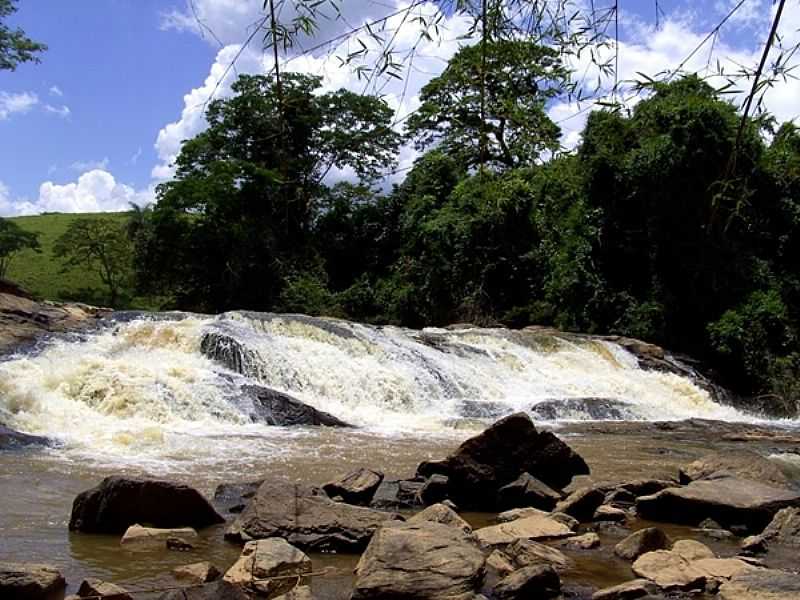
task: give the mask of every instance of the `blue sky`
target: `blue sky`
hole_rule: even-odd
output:
[[[26,64],[14,72],[0,71],[0,215],[31,213],[47,210],[120,210],[130,201],[144,202],[153,200],[153,186],[170,175],[169,164],[180,148],[180,141],[203,130],[202,103],[216,87],[216,94],[226,95],[233,73],[221,81],[221,76],[260,13],[260,0],[194,0],[194,9],[219,40],[200,30],[185,0],[22,0],[10,23],[23,27],[30,36],[49,45],[40,65]],[[728,0],[701,2],[661,0],[661,29],[654,30],[655,0],[621,0],[621,71],[631,74],[641,70],[652,73],[675,66],[735,2]],[[753,60],[770,21],[770,0],[749,0],[725,28],[715,46],[716,57]],[[400,116],[416,108],[416,92],[458,47],[450,40],[419,53],[407,94],[389,84],[383,91]],[[337,68],[335,60],[320,54],[295,58],[290,68],[325,74],[326,86],[361,88],[353,72]],[[357,24],[392,13],[391,5],[406,6],[408,1],[342,0],[347,24]],[[566,102],[552,107],[551,117],[564,119],[565,144],[576,144],[585,115],[570,118],[580,107]],[[800,90],[791,86],[773,93],[775,111],[789,119]],[[240,72],[256,72],[264,68],[258,40],[237,62]],[[787,35],[800,27],[800,6],[791,6],[786,14]],[[344,22],[325,23],[318,39],[325,39],[349,28]],[[464,31],[465,23],[450,15],[447,22],[452,32]],[[400,165],[410,164],[416,154],[410,147],[401,152]],[[695,58],[693,68],[701,68],[707,60],[709,45]],[[414,39],[414,29],[405,24],[397,40]],[[425,10],[436,11],[432,2]]]

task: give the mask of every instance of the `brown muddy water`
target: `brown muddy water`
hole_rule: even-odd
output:
[[[241,548],[222,540],[224,525],[201,531],[201,540],[191,552],[132,553],[120,547],[118,536],[72,534],[66,529],[74,496],[110,474],[152,475],[192,484],[210,497],[219,483],[272,477],[321,484],[360,465],[382,470],[388,478],[410,477],[421,460],[444,456],[477,430],[469,428],[446,435],[392,435],[325,429],[297,429],[279,439],[283,452],[256,457],[251,453],[232,453],[212,465],[196,465],[188,455],[177,461],[141,466],[112,464],[80,459],[56,449],[0,453],[0,560],[54,563],[68,579],[68,591],[73,592],[83,579],[90,576],[112,581],[134,591],[167,588],[180,585],[170,574],[172,567],[207,559],[223,571],[237,559]],[[558,433],[588,461],[593,475],[573,481],[573,488],[594,482],[650,477],[675,477],[678,468],[712,449],[748,448],[776,458],[790,473],[799,463],[800,435],[770,432],[755,437],[740,434],[747,426],[703,424],[699,426],[669,425],[662,429],[652,424],[616,424],[565,425]],[[612,546],[632,530],[653,524],[636,520],[623,529],[598,530],[603,545],[595,551],[567,551],[575,566],[562,577],[573,598],[589,597],[592,590],[632,579],[630,564],[613,557]],[[324,599],[349,598],[357,556],[312,554],[314,572],[325,572],[312,580],[315,597]],[[695,538],[712,547],[720,556],[736,555],[739,541],[714,541],[687,527],[658,524],[674,539]],[[792,568],[797,557],[772,553],[765,560],[770,566]],[[474,527],[492,523],[494,514],[465,514]],[[245,438],[230,441],[233,446],[256,442]],[[136,598],[150,598],[158,595],[141,592]],[[286,433],[276,428],[276,435]]]

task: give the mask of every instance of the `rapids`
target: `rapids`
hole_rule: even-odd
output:
[[[49,338],[34,349],[0,361],[0,421],[15,429],[49,437],[65,455],[92,461],[135,462],[152,467],[164,462],[189,460],[212,464],[233,452],[239,455],[281,453],[285,441],[303,433],[252,422],[242,392],[243,386],[255,383],[277,389],[370,432],[391,437],[415,435],[464,438],[464,429],[517,410],[537,412],[535,407],[548,405],[548,421],[618,418],[620,406],[626,419],[651,421],[699,418],[734,421],[754,419],[730,407],[715,402],[706,391],[686,376],[640,369],[636,358],[620,346],[604,340],[581,338],[534,330],[472,329],[416,331],[394,327],[376,327],[329,319],[232,311],[215,317],[186,314],[122,315],[95,331],[77,336]],[[615,410],[605,414],[585,411],[575,398],[600,398],[612,403]]]

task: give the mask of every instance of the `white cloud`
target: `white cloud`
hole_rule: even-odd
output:
[[[52,96],[59,97],[63,97],[63,91],[56,85],[54,85],[49,88],[49,92]]]
[[[15,113],[24,114],[28,112],[39,103],[38,96],[33,92],[9,93],[0,91],[0,120],[5,120]]]
[[[110,172],[100,169],[94,169],[81,174],[76,181],[65,184],[57,184],[49,180],[40,185],[38,200],[32,201],[21,199],[12,199],[7,187],[0,184],[0,215],[7,216],[33,214],[48,212],[83,213],[100,212],[116,212],[129,210],[131,203],[142,205],[154,202],[154,190],[152,186],[143,190],[136,190],[131,186],[117,182]]]
[[[56,106],[48,104],[44,104],[44,110],[49,113],[53,114],[62,118],[66,118],[70,116],[71,110],[66,105]]]
[[[71,164],[69,168],[82,173],[87,171],[98,170],[102,170],[106,171],[110,161],[108,157],[104,157],[102,160],[96,161],[88,160],[90,161],[76,161]]]

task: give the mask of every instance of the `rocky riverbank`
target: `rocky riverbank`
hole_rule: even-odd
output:
[[[800,581],[795,560],[800,541],[800,493],[797,480],[759,453],[745,449],[718,451],[688,463],[672,476],[633,479],[620,472],[612,482],[589,480],[590,466],[565,439],[535,428],[529,417],[519,413],[501,420],[442,459],[420,462],[414,478],[388,481],[379,471],[363,467],[320,487],[273,478],[220,485],[211,502],[189,486],[162,481],[112,477],[76,497],[69,525],[76,537],[103,533],[139,560],[157,559],[159,552],[191,551],[201,530],[210,527],[242,550],[234,564],[191,563],[175,570],[172,583],[125,589],[116,584],[92,579],[68,583],[81,599],[102,597],[179,599],[310,598],[506,599],[539,598],[618,600],[633,598],[702,598],[724,600],[796,600],[800,595]],[[0,598],[63,598],[68,584],[53,566],[2,563],[0,567]],[[328,570],[318,563],[321,552],[353,555],[354,576],[332,596],[324,591]],[[578,575],[592,564],[614,564],[618,572],[612,586],[589,587]],[[761,444],[772,430],[772,444],[791,448],[790,436],[775,429],[751,427],[726,433]],[[674,424],[673,431],[696,431],[703,423]],[[662,431],[657,424],[640,425],[644,435]]]

